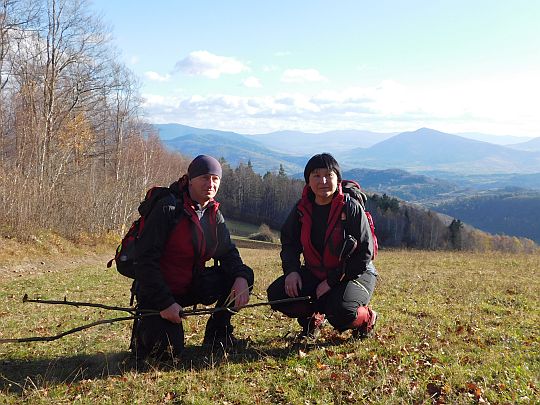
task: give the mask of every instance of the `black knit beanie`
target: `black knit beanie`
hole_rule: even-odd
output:
[[[206,155],[199,155],[191,162],[188,168],[188,172],[189,180],[199,176],[208,174],[215,175],[222,177],[222,169],[220,163],[214,158],[210,156]]]

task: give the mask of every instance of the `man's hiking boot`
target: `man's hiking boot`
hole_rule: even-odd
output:
[[[315,341],[320,335],[321,329],[326,322],[325,314],[315,313],[310,318],[299,320],[299,322],[303,327],[302,332],[298,335],[297,340]]]
[[[220,349],[226,351],[232,349],[238,345],[239,341],[233,334],[233,326],[229,325],[217,327],[210,322],[207,323],[207,324],[203,341],[203,346],[209,347],[213,349]]]
[[[370,320],[352,331],[352,336],[357,339],[364,339],[369,337],[372,335],[377,322],[378,314],[376,311],[370,309]]]
[[[131,353],[137,361],[144,361],[150,358],[161,361],[165,361],[179,358],[184,348],[184,330],[183,323],[178,324],[174,324],[157,317],[136,319],[133,325],[130,346]]]

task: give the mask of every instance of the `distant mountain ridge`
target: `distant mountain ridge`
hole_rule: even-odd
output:
[[[171,123],[169,124],[154,124],[154,126],[158,131],[159,136],[161,140],[166,141],[176,138],[188,135],[205,135],[214,134],[221,135],[230,136],[237,139],[240,134],[230,131],[224,131],[220,130],[208,129],[197,128],[175,123]]]
[[[163,140],[164,144],[169,148],[187,155],[195,156],[201,154],[208,154],[219,158],[223,158],[234,167],[241,163],[245,164],[251,162],[255,172],[262,173],[269,171],[278,171],[281,165],[288,172],[296,172],[302,169],[306,158],[278,153],[268,149],[258,142],[253,140],[246,136],[231,132],[199,129],[182,126],[177,127],[170,125],[159,131],[161,138],[163,131],[168,139]],[[175,133],[181,133],[178,137],[171,138]]]
[[[400,169],[375,170],[371,169],[354,169],[343,172],[343,178],[355,180],[367,191],[394,196],[406,201],[416,202],[415,201],[439,199],[446,195],[450,195],[460,189],[458,185],[452,182],[423,175],[413,174]]]
[[[509,145],[511,148],[516,149],[530,151],[540,151],[540,137],[538,137],[525,142]]]
[[[500,135],[496,136],[488,134],[473,132],[462,132],[454,134],[466,138],[490,143],[498,145],[510,146],[515,144],[522,143],[526,142],[534,138],[532,137],[520,136],[504,135]]]
[[[311,155],[325,151],[333,153],[344,169],[362,168],[379,169],[399,168],[412,172],[421,172],[440,171],[465,175],[476,174],[511,174],[540,173],[540,151],[527,151],[470,139],[426,128],[394,135],[364,131],[333,131],[321,134],[309,134],[293,131],[286,131],[257,135],[244,135],[229,131],[193,128],[178,124],[160,124],[155,126],[158,130],[160,136],[169,147],[189,155],[208,153],[223,157],[232,164],[246,163],[249,159],[257,172],[276,171],[282,164],[288,174],[301,172],[306,161]],[[372,145],[368,147],[353,147],[353,139],[355,144]]]
[[[429,170],[425,172],[419,172],[416,174],[422,174],[439,179],[448,181],[455,184],[459,184],[463,188],[470,188],[478,190],[500,189],[504,188],[513,187],[536,190],[540,190],[540,173],[520,174],[511,173],[489,174],[468,174],[454,173],[442,171],[435,171]]]
[[[443,203],[430,205],[430,209],[455,217],[473,226],[493,234],[504,234],[525,237],[540,244],[540,222],[538,218],[538,207],[540,207],[540,192],[515,191],[511,190],[503,191],[486,192],[453,199]]]
[[[459,136],[445,133],[427,128],[422,128],[415,131],[401,133],[366,149],[362,148],[354,149],[342,155],[340,161],[349,166],[375,168],[379,169],[396,167],[412,171],[438,170],[461,173],[531,173],[540,172],[540,153],[514,150],[507,147],[464,138]]]
[[[372,146],[397,134],[398,133],[382,133],[369,131],[353,130],[338,130],[319,133],[306,133],[299,131],[280,131],[269,133],[248,136],[258,141],[270,149],[277,151],[300,155],[312,155],[323,151],[335,154],[340,153],[358,147],[366,148]]]

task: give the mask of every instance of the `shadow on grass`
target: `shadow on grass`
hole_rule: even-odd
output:
[[[31,359],[0,360],[0,391],[5,392],[14,392],[21,393],[26,390],[31,390],[47,388],[59,384],[70,384],[84,380],[102,378],[122,374],[121,364],[128,358],[128,352],[120,352],[116,353],[101,353],[90,355],[79,355],[67,357]]]
[[[215,350],[200,346],[187,346],[179,359],[164,361],[159,361],[154,359],[144,360],[137,360],[129,352],[125,351],[92,354],[53,358],[25,359],[0,359],[0,393],[22,394],[26,391],[49,389],[54,386],[76,384],[84,380],[107,379],[117,377],[121,378],[131,373],[143,373],[158,370],[164,371],[185,370],[194,371],[216,368],[226,364],[248,363],[262,361],[268,358],[283,359],[298,355],[299,350],[308,351],[312,348],[326,346],[328,342],[321,345],[292,345],[289,341],[277,339],[265,342],[258,341],[256,345],[249,341],[240,348],[226,353],[219,349]]]
[[[314,344],[294,344],[291,339],[277,339],[255,343],[248,341],[240,348],[225,354],[221,349],[213,350],[209,348],[200,346],[187,346],[182,354],[181,358],[176,360],[160,361],[154,359],[144,360],[137,360],[128,351],[101,353],[54,358],[10,360],[0,360],[0,391],[4,393],[12,393],[21,394],[28,390],[37,390],[50,388],[56,385],[68,384],[75,384],[84,380],[104,379],[124,376],[130,373],[143,373],[157,370],[166,371],[183,370],[190,371],[217,368],[224,364],[247,363],[262,361],[268,358],[283,359],[298,355],[300,351],[307,352],[314,349],[340,344],[343,340],[328,340],[322,343]]]

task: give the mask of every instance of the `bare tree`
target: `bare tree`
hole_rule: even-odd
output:
[[[0,164],[3,164],[9,152],[7,138],[13,124],[12,114],[12,110],[8,101],[8,96],[5,91],[12,77],[13,69],[13,62],[10,58],[10,54],[12,50],[21,39],[21,31],[22,33],[38,20],[39,5],[38,1],[30,0],[0,0]]]
[[[41,114],[44,126],[40,142],[38,161],[38,180],[43,185],[48,180],[53,182],[49,187],[54,187],[54,182],[59,177],[64,162],[54,161],[53,143],[68,119],[73,118],[74,111],[80,110],[88,112],[94,98],[93,94],[104,84],[102,80],[102,62],[107,50],[106,46],[107,36],[103,33],[101,22],[89,13],[85,0],[48,0],[47,19],[43,34],[44,49],[40,67],[43,75],[42,88],[43,93]]]

